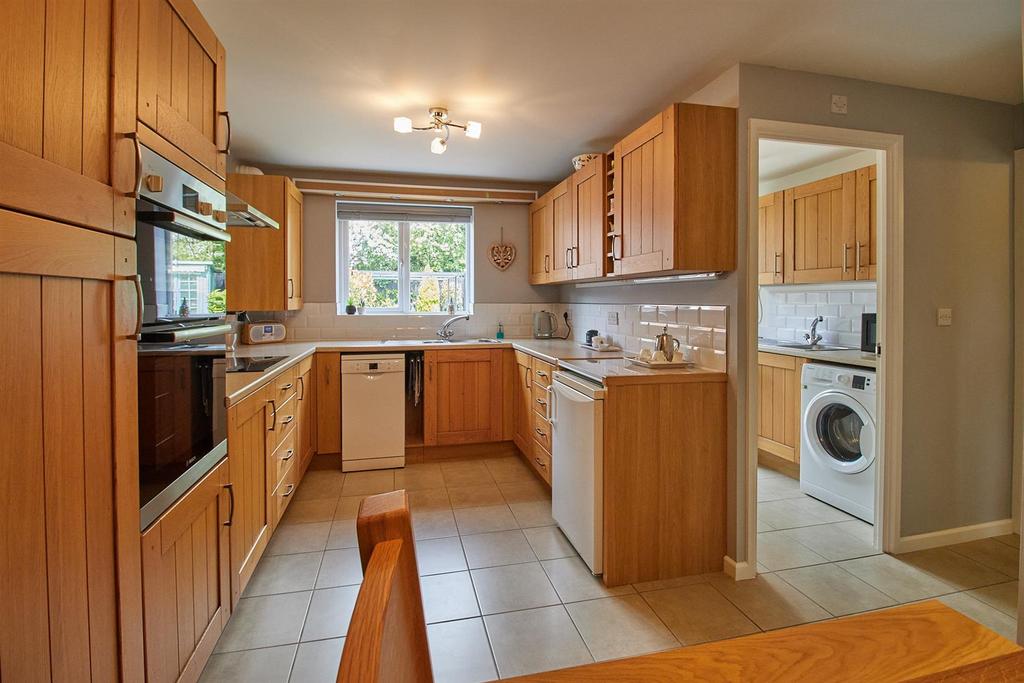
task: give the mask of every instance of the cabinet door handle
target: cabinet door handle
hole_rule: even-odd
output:
[[[294,449],[288,449],[285,455],[281,457],[281,461],[284,462],[289,460],[293,457],[294,453]]]
[[[144,297],[142,283],[142,278],[141,274],[134,274],[133,279],[136,291],[137,301],[137,315],[136,326],[134,334],[137,339],[140,336],[142,331],[144,314]]]
[[[272,424],[269,429],[269,431],[275,431],[277,423],[276,416],[277,411],[276,402],[272,399],[268,401],[271,405],[272,411],[272,417],[273,419]]]
[[[288,278],[287,283],[288,281],[288,298],[290,299],[294,298],[294,282],[293,278]]]
[[[532,388],[532,375],[533,371],[532,368],[527,368],[526,383],[526,388],[528,389]]]
[[[229,154],[230,152],[232,134],[231,133],[231,121],[229,112],[225,110],[225,111],[218,112],[218,115],[224,118],[227,124],[227,139],[224,149],[218,149],[219,153]]]
[[[774,274],[776,275],[780,274],[779,262],[782,255],[780,252],[775,252],[774,267]]]
[[[544,272],[549,274],[550,270],[550,255],[545,254],[544,259]]]
[[[283,493],[282,494],[282,498],[286,498],[290,496],[294,490],[295,486],[294,484],[288,484],[287,490]]]
[[[566,249],[566,267],[570,269],[573,268],[572,261],[572,247]]]
[[[549,374],[544,371],[540,370],[538,370],[536,374],[538,375],[536,376],[543,378],[547,378]]]
[[[304,386],[304,377],[300,376],[298,379],[300,386],[300,393],[298,399],[299,401],[304,400],[305,391]]]
[[[580,264],[579,255],[579,247],[577,246],[572,247],[574,268],[578,268]]]
[[[861,268],[861,248],[862,246],[860,241],[855,241],[855,272],[859,275]]]
[[[547,404],[548,403],[544,400],[540,398],[537,398],[536,401],[539,404],[543,406],[546,406]]]
[[[135,182],[132,191],[126,194],[127,197],[139,198],[141,192],[143,180],[143,162],[142,145],[137,133],[133,131],[125,134],[125,137],[133,141],[135,150]]]
[[[622,260],[621,249],[621,235],[617,233],[612,235],[612,258],[617,261]]]
[[[844,273],[848,271],[848,253],[850,246],[844,242],[843,246],[843,250],[842,271]]]
[[[289,415],[285,417],[284,417],[281,422],[282,426],[284,426],[290,424],[294,419],[294,415]]]
[[[229,512],[227,521],[222,524],[228,527],[232,526],[235,507],[235,499],[233,491],[233,484],[227,484],[222,487],[228,490],[229,498]]]
[[[537,465],[541,468],[545,470],[547,469],[545,464],[538,458],[534,456],[534,459]]]
[[[280,388],[281,391],[286,391],[292,388],[293,387],[293,383],[289,382],[289,383],[282,385]]]
[[[542,437],[546,437],[547,436],[546,432],[543,431],[539,428],[535,428],[535,432]]]

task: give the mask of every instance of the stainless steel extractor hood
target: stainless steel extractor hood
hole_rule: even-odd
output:
[[[279,223],[229,191],[227,195],[227,218],[226,222],[229,227],[245,227],[275,229],[280,229]]]

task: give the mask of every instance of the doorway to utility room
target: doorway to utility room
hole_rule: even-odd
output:
[[[772,574],[799,590],[810,591],[824,579],[850,576],[852,586],[860,584],[856,574],[872,571],[870,558],[882,552],[877,505],[881,469],[878,402],[882,387],[877,353],[880,291],[878,272],[885,216],[879,198],[884,202],[885,151],[856,146],[763,138],[757,141],[757,203],[756,450],[756,569],[759,574]],[[888,605],[885,593],[865,590],[821,596],[831,613]]]

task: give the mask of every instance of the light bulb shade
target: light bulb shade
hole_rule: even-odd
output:
[[[408,133],[412,132],[413,128],[411,119],[407,117],[394,117],[394,130],[399,133]]]
[[[443,154],[446,150],[447,144],[445,140],[441,137],[435,137],[431,143],[431,152],[438,155]]]
[[[467,121],[465,132],[466,136],[472,138],[476,139],[480,138],[482,129],[482,123],[475,121]]]

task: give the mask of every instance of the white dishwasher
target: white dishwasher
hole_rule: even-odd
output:
[[[604,386],[567,372],[555,372],[551,386],[552,459],[552,516],[595,576],[603,572],[603,401],[605,394]]]
[[[343,355],[341,360],[342,388],[342,468],[344,472],[403,467],[405,462],[405,354],[380,354],[376,355]]]

